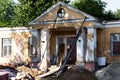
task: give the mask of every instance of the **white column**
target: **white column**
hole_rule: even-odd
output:
[[[47,68],[47,61],[49,61],[49,50],[48,46],[49,42],[48,44],[49,40],[49,34],[48,29],[42,29],[41,32],[41,62],[40,69],[42,70],[46,70]]]
[[[96,29],[92,27],[88,28],[87,29],[87,47],[86,58],[86,62],[95,62],[95,58],[96,48],[96,40],[97,36],[96,33]]]
[[[77,44],[77,63],[85,62],[84,61],[84,53],[85,51],[84,52],[85,48],[84,45],[86,44],[84,44],[86,40],[85,41],[86,35],[84,29],[82,27],[82,32],[78,39]]]

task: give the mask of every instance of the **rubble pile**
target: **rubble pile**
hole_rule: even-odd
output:
[[[67,70],[62,74],[58,77],[53,76],[49,76],[44,78],[35,79],[38,80],[97,80],[96,76],[91,72],[83,68],[80,68],[80,66],[74,66],[72,67]]]
[[[38,75],[40,75],[44,73],[44,72],[39,70],[36,68],[31,68],[24,66],[19,66],[21,67],[17,67],[17,70],[20,72],[28,73],[29,74],[34,78]]]
[[[17,68],[8,66],[0,65],[0,72],[5,73],[6,73],[10,76],[7,76],[11,79],[10,80],[22,79],[26,78],[25,79],[31,80],[35,80],[35,77],[38,75],[44,74],[46,72],[42,71],[41,71],[37,68],[31,68],[27,66],[22,65],[24,66],[19,66],[15,67]]]
[[[96,77],[97,76],[99,80],[120,80],[120,62],[117,62],[113,63],[104,68],[102,68],[102,69],[97,71],[96,73]]]
[[[59,68],[60,67],[55,66],[51,66],[48,70],[47,72],[39,70],[38,68],[33,68],[23,65],[25,66],[18,66],[15,68],[7,66],[0,66],[0,71],[4,72],[2,71],[9,73],[7,74],[12,75],[8,77],[10,77],[10,80],[23,80],[21,79],[25,80],[23,79],[34,80],[97,80],[96,76],[91,72],[85,69],[80,67],[80,66],[75,65],[71,67],[69,65],[68,70],[66,67],[66,69],[61,75],[57,76],[56,77],[56,73],[53,73],[50,75],[43,77],[45,78],[37,77],[43,75],[46,73],[51,73],[52,71],[54,72],[55,69],[55,71],[57,70],[58,72]]]

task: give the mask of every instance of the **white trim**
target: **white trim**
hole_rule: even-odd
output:
[[[10,31],[23,30],[33,30],[32,27],[14,27],[12,28],[0,28],[0,31]]]
[[[106,27],[104,28],[111,28],[120,27],[120,21],[113,21],[104,23],[102,24]]]
[[[56,24],[66,23],[70,23],[83,22],[85,20],[83,19],[72,19],[70,20],[58,20],[57,19]],[[31,22],[31,25],[38,25],[43,24],[41,25],[46,24],[54,24],[56,22],[54,21],[40,21],[42,22],[37,21],[35,22]],[[86,19],[87,22],[94,21],[96,20],[90,19]]]
[[[104,25],[102,23],[95,21],[94,24],[95,28],[99,28],[104,29]]]
[[[105,22],[102,24],[118,24],[119,23],[120,25],[120,19],[119,21],[115,21]]]

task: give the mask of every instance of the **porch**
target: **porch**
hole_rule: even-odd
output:
[[[71,45],[75,38],[77,33],[78,33],[79,28],[82,26],[82,32],[77,41],[72,53],[72,56],[68,59],[72,61],[67,63],[82,65],[80,64],[82,64],[89,66],[93,66],[89,68],[91,69],[89,70],[94,70],[94,65],[96,58],[96,42],[97,34],[96,36],[97,28],[102,28],[102,24],[98,22],[97,23],[97,19],[83,12],[73,8],[61,2],[59,2],[53,6],[40,16],[38,17],[34,20],[30,22],[30,26],[31,25],[33,29],[37,29],[39,31],[40,45],[41,60],[43,64],[44,65],[48,63],[53,64],[61,64],[63,59],[66,57],[68,51],[67,49],[67,45]],[[84,20],[85,16],[86,18],[84,24],[82,24]],[[87,64],[84,64],[85,62]],[[85,67],[88,68],[90,67]],[[53,15],[54,13],[54,17]],[[61,59],[62,57],[62,61]]]

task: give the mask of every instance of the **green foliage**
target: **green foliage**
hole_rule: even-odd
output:
[[[73,4],[74,7],[78,8],[78,9],[87,13],[91,15],[100,19],[102,18],[104,13],[102,12],[104,12],[106,3],[101,1],[102,0],[80,0],[78,1],[77,1],[74,3]]]
[[[15,13],[14,12],[14,5],[15,3],[10,0],[0,0],[0,27],[11,26],[11,22]]]
[[[120,20],[120,9],[117,9],[116,13],[115,11],[115,16],[119,18]]]
[[[6,26],[27,26],[29,22],[37,17],[47,9],[60,0],[19,0],[19,3],[15,4],[15,2],[14,4],[12,0],[0,0],[0,26],[3,26],[1,27]],[[67,2],[67,0],[63,0],[63,2]]]
[[[104,13],[104,17],[103,20],[108,20],[106,21],[114,20],[118,20],[119,19],[115,14],[115,13],[110,10],[109,11],[105,11]]]
[[[105,11],[105,8],[107,3],[104,2],[100,0],[77,0],[74,2],[70,4],[76,8],[78,8],[78,9],[87,13],[95,17],[96,17],[101,20],[115,20],[116,19],[113,12],[111,11]]]
[[[19,0],[20,4],[17,4],[16,7],[15,11],[16,15],[14,23],[18,23],[16,25],[20,26],[24,26],[22,25],[27,26],[29,22],[39,16],[41,15],[39,14],[41,14],[47,9],[60,0]]]

